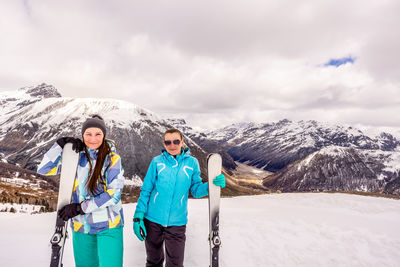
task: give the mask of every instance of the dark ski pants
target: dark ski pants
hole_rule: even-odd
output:
[[[147,234],[145,241],[145,243],[147,258],[146,267],[163,267],[164,257],[164,244],[165,242],[166,263],[165,267],[183,267],[184,255],[185,244],[186,238],[185,231],[186,233],[186,225],[180,226],[170,226],[164,227],[161,225],[150,221],[144,218],[144,223],[146,228]]]

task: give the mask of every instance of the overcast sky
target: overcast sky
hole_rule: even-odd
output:
[[[243,121],[270,122],[286,118],[293,120],[309,120],[379,127],[400,127],[400,0],[319,0],[263,0],[255,1],[209,0],[193,1],[187,0],[127,1],[56,1],[52,0],[26,1],[0,1],[0,91],[11,90],[44,82],[55,86],[63,96],[80,97],[108,97],[126,100],[164,116],[185,118],[192,127],[213,128]]]

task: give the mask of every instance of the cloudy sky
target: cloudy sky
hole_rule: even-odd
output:
[[[55,86],[63,96],[113,98],[127,100],[164,116],[185,118],[191,126],[206,128],[214,128],[241,121],[270,122],[286,118],[293,120],[309,120],[378,127],[400,127],[400,12],[400,0],[348,0],[344,1],[324,0],[258,0],[204,0],[200,1],[178,0],[141,1],[137,0],[113,1],[96,0],[90,1],[17,0],[0,2],[0,29],[1,33],[0,52],[0,91],[11,90],[44,82]]]

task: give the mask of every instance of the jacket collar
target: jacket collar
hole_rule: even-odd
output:
[[[91,159],[93,160],[97,159],[98,154],[99,150],[100,149],[91,149],[87,147],[86,148],[87,150]],[[111,149],[111,152],[116,152],[116,149],[113,143],[114,142],[107,142]],[[82,153],[85,153],[83,150]]]
[[[162,153],[168,161],[174,162],[178,161],[178,162],[182,159],[190,156],[190,152],[189,148],[186,147],[185,149],[183,148],[182,147],[181,153],[175,157],[170,154],[165,150],[167,149],[162,149]]]
[[[95,159],[97,159],[98,153],[98,149],[91,149],[87,147],[87,150],[89,154],[90,158],[94,160]]]

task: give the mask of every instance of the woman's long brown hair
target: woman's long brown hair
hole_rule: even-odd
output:
[[[88,192],[89,192],[93,195],[96,195],[98,190],[97,191],[98,184],[106,185],[103,177],[102,176],[102,169],[107,155],[111,153],[111,148],[108,142],[113,142],[109,140],[104,138],[102,143],[99,148],[98,155],[96,161],[95,167],[93,173],[92,172],[92,168],[93,168],[91,160],[86,146],[84,148],[86,156],[88,160],[90,165],[90,169],[89,174],[92,174],[86,183]]]

